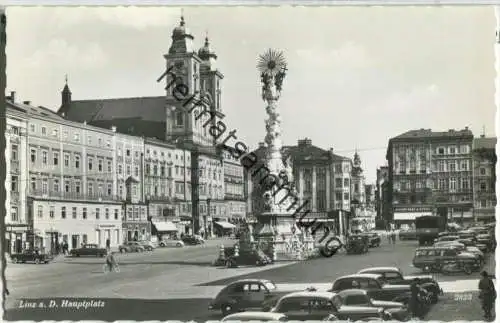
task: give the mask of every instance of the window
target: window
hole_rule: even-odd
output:
[[[46,127],[43,126],[42,125],[41,130],[42,135],[46,135],[47,133],[47,131]]]
[[[108,196],[112,195],[112,185],[113,184],[109,183],[107,185],[107,194]]]
[[[112,172],[112,161],[110,160],[108,160],[107,165],[107,172],[110,173]]]
[[[76,207],[72,207],[72,218],[75,219],[77,218],[77,209]]]
[[[160,168],[160,176],[163,176],[161,177],[165,176],[165,168],[166,167],[162,166]]]
[[[45,165],[47,165],[48,161],[48,152],[46,151],[42,151],[42,163]]]
[[[480,191],[484,192],[485,190],[486,192],[486,184],[485,182],[481,182],[480,185]]]
[[[465,178],[466,179],[462,179],[462,189],[466,189],[465,190],[469,189],[469,179]]]
[[[59,153],[57,152],[53,152],[53,165],[58,165],[59,157]]]
[[[82,209],[82,217],[83,219],[87,219],[87,209],[88,208],[84,207]]]
[[[461,153],[462,154],[467,154],[469,151],[469,146],[467,145],[463,145],[460,147]]]
[[[48,192],[48,181],[47,179],[43,179],[42,184],[42,192],[43,194],[47,194]]]
[[[129,165],[128,164],[126,168],[127,174],[127,176],[130,176],[131,174],[131,166]]]
[[[76,181],[75,184],[75,191],[78,195],[80,193],[80,189],[81,183],[78,181]]]
[[[56,129],[55,128],[52,132],[52,134],[54,137],[58,137],[58,130]]]
[[[65,141],[68,137],[68,132],[69,131],[65,130],[63,132],[63,138]]]
[[[444,148],[440,147],[437,151],[439,155],[444,155]]]
[[[486,169],[484,168],[480,168],[480,175],[486,175]]]
[[[87,139],[87,144],[90,145],[92,144],[92,140],[91,136],[88,136]]]
[[[456,170],[456,163],[455,161],[451,161],[450,163],[449,161],[448,167],[448,171],[451,172],[455,172]]]
[[[100,138],[98,138],[98,145],[101,146],[102,146],[102,139]]]
[[[109,217],[109,210],[107,207],[105,210],[105,219],[107,219],[108,221]]]
[[[480,207],[482,208],[486,208],[487,206],[487,201],[485,200],[481,200],[480,203]]]
[[[118,208],[117,210],[116,208],[114,211],[114,219],[117,220],[118,220],[119,212]]]
[[[53,182],[53,191],[55,192],[59,192],[59,180],[55,179]]]
[[[80,135],[77,133],[75,133],[74,136],[74,141],[76,142],[80,142]]]
[[[70,192],[70,183],[67,179],[65,182],[65,192],[68,193]]]
[[[438,163],[438,171],[440,172],[444,172],[445,170],[445,164],[443,160],[439,160]]]
[[[181,111],[177,111],[176,114],[176,125],[179,126],[183,126],[184,122],[184,113]]]
[[[98,208],[96,208],[95,213],[96,219],[99,219],[100,217],[100,209]]]
[[[30,124],[30,130],[31,132],[35,132],[36,130],[36,128],[34,124]]]
[[[11,208],[11,219],[13,222],[17,222],[19,219],[18,212],[18,208],[14,206],[12,207]]]
[[[92,196],[93,194],[93,183],[88,183],[88,195]]]
[[[49,212],[49,216],[50,218],[54,218],[55,214],[55,208],[54,206],[50,206]]]
[[[31,149],[31,162],[34,163],[36,162],[36,158],[37,152],[35,149]]]
[[[438,180],[438,189],[440,190],[444,190],[446,187],[446,180],[441,178],[441,179]]]
[[[76,155],[75,156],[75,168],[79,168],[80,166],[80,156]]]
[[[12,145],[11,148],[11,160],[17,161],[18,159],[18,146],[16,145]]]
[[[103,161],[104,160],[100,159],[98,161],[98,171],[101,172],[103,171]]]
[[[106,145],[108,148],[111,147],[111,143],[110,140],[107,140],[106,143]]]
[[[344,200],[347,201],[349,200],[349,193],[345,192],[344,195]]]
[[[468,160],[464,160],[460,162],[461,166],[461,170],[463,171],[467,171],[468,169],[468,164],[469,166]]]
[[[11,191],[14,192],[18,192],[18,177],[16,176],[12,176],[11,179]]]
[[[118,166],[118,174],[120,174],[121,176],[122,172],[122,166],[120,163]]]
[[[62,206],[64,207],[61,207],[61,218],[64,219],[66,218],[66,207]]]
[[[126,156],[130,156],[130,151],[128,148],[126,151]]]
[[[43,206],[39,205],[37,209],[38,217],[39,218],[43,218]]]
[[[65,154],[64,157],[64,165],[65,167],[69,167],[70,162],[70,158],[69,154]]]
[[[88,158],[88,170],[92,170],[93,164],[93,160],[92,158]]]
[[[350,179],[346,178],[344,180],[344,187],[349,187],[349,180]]]
[[[450,191],[455,191],[457,188],[457,182],[456,178],[450,178],[450,188],[449,186]]]
[[[31,180],[31,190],[34,191],[36,190],[36,185],[37,187],[36,182],[36,178],[32,177]]]

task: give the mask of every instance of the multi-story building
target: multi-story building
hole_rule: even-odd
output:
[[[27,216],[27,181],[28,177],[27,166],[27,115],[23,112],[9,106],[6,110],[6,123],[7,127],[5,133],[6,144],[4,157],[6,162],[6,179],[4,184],[6,191],[5,207],[7,211],[5,218],[6,252],[19,252],[25,248],[29,248],[29,242],[33,232],[32,223]],[[15,99],[15,94],[13,91],[10,96]]]
[[[377,227],[382,228],[387,228],[387,224],[385,220],[389,218],[390,211],[391,207],[389,198],[390,194],[389,195],[388,166],[382,166],[377,169],[377,175],[375,199],[377,224],[378,223]]]
[[[375,186],[372,184],[365,184],[365,188],[366,206],[368,208],[374,208],[375,206]]]
[[[144,171],[145,195],[148,206],[148,215],[153,225],[152,227],[153,235],[159,236],[160,235],[176,233],[180,230],[184,232],[184,227],[180,222],[180,218],[176,210],[175,200],[176,184],[173,170],[176,169],[178,174],[179,165],[174,165],[175,160],[181,155],[183,159],[185,155],[180,153],[175,146],[157,139],[145,138],[145,163]],[[186,168],[187,176],[190,177],[189,168]],[[184,162],[182,162],[181,170],[185,168]],[[185,157],[189,158],[189,154]]]
[[[495,186],[496,184],[496,163],[497,159],[496,154],[496,137],[486,138],[484,135],[479,138],[475,138],[473,142],[472,160],[473,164],[473,183],[474,205],[474,221],[490,222],[495,220],[496,194]]]
[[[245,217],[246,212],[245,193],[244,169],[240,161],[233,156],[230,149],[226,147],[225,151],[222,151],[223,157],[224,195],[226,210],[228,216],[229,222],[238,223],[242,221]]]
[[[445,218],[450,221],[464,222],[472,219],[472,173],[471,150],[473,135],[469,128],[461,130],[451,130],[444,132],[434,132],[429,129],[412,130],[390,139],[386,157],[389,165],[389,176],[392,210],[388,220],[403,223],[412,223],[417,216],[436,214]]]
[[[81,243],[90,242],[104,246],[108,244],[112,247],[121,243],[121,202],[114,189],[114,154],[112,145],[113,131],[67,121],[45,108],[31,106],[29,102],[18,103],[11,98],[7,103],[10,108],[24,114],[28,122],[25,134],[26,148],[22,153],[26,155],[26,173],[27,209],[26,214],[29,226],[33,228],[32,234],[27,239],[31,246],[53,251],[64,241],[68,243],[70,248],[78,247]]]

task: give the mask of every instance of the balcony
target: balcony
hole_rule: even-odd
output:
[[[100,201],[117,202],[122,201],[121,197],[117,195],[108,195],[99,193],[87,194],[72,192],[50,191],[34,190],[30,190],[28,194],[32,197],[36,197],[42,199],[50,199],[67,200],[90,201],[97,201],[102,202]]]
[[[20,136],[14,135],[10,137],[10,142],[15,144],[19,144],[21,141],[21,140]]]
[[[20,164],[19,160],[11,160],[10,163],[10,173],[13,174],[19,174],[20,172]]]

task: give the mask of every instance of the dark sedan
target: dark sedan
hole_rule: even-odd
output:
[[[76,248],[71,250],[70,254],[73,256],[77,257],[84,256],[90,256],[103,257],[107,254],[107,250],[105,248],[101,248],[96,244],[85,244],[80,248]]]
[[[203,244],[203,240],[198,238],[199,237],[193,236],[185,236],[181,237],[181,241],[182,240],[184,244],[189,245],[196,245]]]
[[[10,256],[13,263],[22,263],[33,262],[37,264],[45,264],[49,262],[53,259],[50,255],[42,253],[37,250],[25,250],[21,253],[15,254],[13,254]]]

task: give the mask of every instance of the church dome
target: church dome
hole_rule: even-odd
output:
[[[217,59],[217,55],[211,50],[209,40],[207,36],[205,39],[205,43],[203,47],[199,49],[198,54],[199,57],[203,60],[207,60],[211,58]]]
[[[190,34],[188,29],[185,25],[184,17],[182,16],[181,15],[181,20],[179,26],[175,27],[172,34],[172,38],[173,40],[180,39],[184,38],[186,36],[190,36]]]

